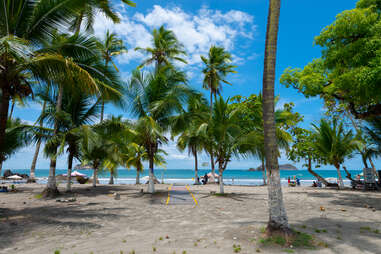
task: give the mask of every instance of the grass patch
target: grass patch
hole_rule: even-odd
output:
[[[283,251],[287,253],[294,253],[295,251],[291,249],[284,249]]]
[[[238,253],[242,250],[240,245],[238,245],[234,244],[233,247],[233,251],[234,253]]]
[[[266,228],[265,227],[261,227],[260,230],[261,233],[265,233],[266,232]]]
[[[60,254],[60,250],[56,250],[55,249],[54,254]]]
[[[41,193],[39,194],[34,195],[34,198],[38,199],[42,199],[43,197]]]
[[[153,252],[156,252],[157,251],[156,247],[151,248],[153,249]]]
[[[317,233],[321,233],[321,230],[319,229],[315,229],[314,232]]]
[[[273,245],[286,246],[287,244],[296,248],[305,248],[312,249],[315,247],[314,244],[314,240],[312,236],[306,233],[293,230],[294,234],[292,240],[291,238],[289,243],[287,243],[287,242],[285,238],[280,236],[276,236],[268,238],[261,238],[259,241],[260,244],[265,245]]]
[[[215,193],[212,195],[219,197],[226,197],[229,195],[226,193]]]

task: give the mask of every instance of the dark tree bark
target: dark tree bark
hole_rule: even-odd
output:
[[[71,181],[72,177],[71,177],[73,161],[74,157],[72,153],[69,153],[68,159],[68,163],[67,178],[67,183],[66,192],[70,192],[72,191],[71,186]]]
[[[10,98],[10,94],[8,90],[3,87],[2,90],[2,94],[0,104],[0,151],[3,151],[5,135],[8,117],[9,106]],[[0,162],[3,162],[5,159],[3,152],[1,152],[0,157]]]

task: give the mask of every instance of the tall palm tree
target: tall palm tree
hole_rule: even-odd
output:
[[[53,33],[51,40],[44,43],[44,47],[38,51],[45,54],[59,54],[63,60],[70,60],[78,67],[78,72],[86,74],[87,80],[82,81],[74,78],[77,76],[68,76],[61,72],[61,78],[56,80],[58,91],[56,105],[56,114],[60,114],[62,106],[62,101],[64,93],[64,88],[71,91],[82,92],[95,95],[101,93],[104,97],[106,93],[114,94],[117,96],[121,96],[119,90],[121,86],[117,75],[115,75],[111,69],[108,69],[102,64],[95,38],[90,36],[84,36],[77,34],[70,36],[66,34]],[[56,186],[55,177],[56,162],[57,156],[55,152],[54,152],[58,147],[50,149],[52,157],[51,156],[49,175],[47,186],[43,193],[46,196],[54,196],[59,192]],[[55,120],[54,127],[54,136],[58,135],[59,129],[59,122]]]
[[[0,7],[0,45],[0,71],[2,98],[0,105],[0,147],[4,146],[4,138],[9,106],[9,101],[17,97],[23,98],[31,94],[31,80],[47,81],[45,84],[49,85],[54,79],[59,79],[62,73],[70,74],[75,72],[80,75],[76,78],[84,80],[84,73],[78,72],[79,68],[68,59],[64,60],[59,56],[55,54],[42,54],[35,51],[40,48],[42,40],[49,38],[55,29],[63,29],[69,25],[70,19],[74,17],[75,13],[79,10],[78,6],[81,0],[68,0],[60,1],[40,0],[36,1],[32,0],[4,0]]]
[[[211,133],[212,137],[211,137],[215,144],[215,148],[216,162],[218,163],[219,173],[219,177],[220,193],[224,193],[223,173],[233,157],[247,157],[249,153],[258,146],[258,131],[247,131],[242,127],[245,126],[245,122],[240,118],[237,110],[232,110],[229,104],[221,96],[214,104],[212,118],[207,122],[203,124],[199,127],[200,131],[203,130],[205,135]],[[209,133],[207,129],[213,130]]]
[[[319,126],[313,124],[313,127],[316,133],[316,141],[314,145],[318,151],[322,154],[328,164],[334,165],[337,170],[339,181],[339,188],[342,189],[344,188],[344,184],[342,178],[340,170],[340,166],[343,164],[345,159],[351,156],[354,150],[356,149],[357,143],[354,138],[351,130],[346,131],[342,122],[338,122],[337,119],[333,119],[332,122],[322,119],[320,122]]]
[[[161,144],[166,143],[167,139],[164,134],[171,129],[171,118],[176,114],[184,111],[183,106],[187,103],[187,98],[193,94],[193,90],[186,85],[186,79],[184,73],[177,70],[171,67],[165,66],[153,73],[145,74],[138,70],[134,70],[129,84],[129,88],[126,95],[131,111],[138,119],[136,123],[135,131],[139,134],[139,139],[134,143],[144,146],[149,157],[150,183],[147,191],[154,193],[154,157],[158,150]]]
[[[91,31],[95,20],[96,14],[100,13],[104,14],[107,18],[111,19],[114,23],[119,23],[120,19],[116,11],[112,6],[112,2],[109,0],[82,0],[79,5],[80,9],[78,13],[72,22],[71,30],[78,34],[80,32],[81,26],[84,21],[86,22],[85,27],[85,31]],[[129,0],[123,0],[121,1],[129,6],[135,7],[136,5],[135,3]]]
[[[226,76],[230,73],[235,73],[237,72],[233,69],[237,66],[231,65],[232,57],[230,53],[226,51],[223,47],[218,47],[213,45],[210,49],[207,57],[201,56],[202,61],[205,65],[205,67],[202,71],[204,75],[203,88],[210,91],[210,111],[212,111],[213,103],[213,98],[216,99],[217,95],[220,95],[222,90],[222,83],[231,85],[231,83],[226,80]]]
[[[231,54],[222,47],[218,47],[213,45],[210,49],[207,57],[201,56],[202,61],[206,66],[202,71],[204,75],[203,88],[210,91],[210,114],[212,114],[213,104],[213,98],[214,98],[221,93],[222,89],[221,83],[230,84],[226,79],[227,74],[232,73],[237,73],[233,68],[237,67],[231,64],[232,58]],[[211,162],[212,175],[214,176],[215,166],[214,156],[213,151],[213,145],[211,142],[207,150],[210,156]]]
[[[118,39],[116,34],[114,33],[110,33],[108,29],[105,36],[105,37],[103,41],[99,41],[98,40],[97,45],[101,53],[106,68],[108,68],[109,63],[111,63],[114,67],[117,72],[119,70],[113,61],[113,57],[114,57],[127,52],[127,50],[122,40]],[[107,101],[109,99],[114,102],[116,103],[120,103],[121,102],[120,97],[116,97],[118,98],[105,98],[101,100],[101,113],[100,122],[102,122],[104,117],[104,108],[105,100]]]
[[[268,186],[269,208],[269,220],[267,226],[267,234],[270,236],[279,233],[288,236],[291,232],[288,222],[288,219],[283,201],[283,196],[281,186],[278,159],[278,151],[276,139],[276,130],[274,110],[274,90],[275,76],[276,58],[278,34],[280,9],[280,0],[270,0],[269,7],[267,27],[264,64],[263,83],[263,110],[264,132],[264,141],[266,164],[266,168],[268,172]]]
[[[141,63],[138,68],[155,63],[156,68],[156,72],[165,65],[170,65],[174,61],[178,61],[186,64],[188,62],[180,56],[187,56],[183,46],[177,39],[173,31],[165,29],[163,25],[158,29],[154,29],[152,34],[153,36],[152,43],[152,47],[140,48],[142,47],[136,47],[135,50],[145,53],[150,55],[150,57]]]
[[[63,96],[61,114],[57,114],[55,105],[57,97],[54,93],[44,99],[48,104],[45,110],[40,117],[40,121],[45,121],[52,124],[57,121],[59,122],[59,127],[58,134],[47,142],[46,149],[59,147],[58,156],[64,152],[65,147],[67,147],[68,157],[67,163],[68,167],[67,176],[68,177],[66,191],[71,192],[71,177],[73,162],[74,158],[80,159],[81,127],[84,125],[88,125],[94,122],[100,109],[99,101],[94,102],[94,100],[92,96],[82,93],[76,93],[72,91],[65,91]]]

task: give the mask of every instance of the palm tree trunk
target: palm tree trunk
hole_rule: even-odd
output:
[[[3,162],[0,162],[0,180],[2,176],[2,172]]]
[[[197,151],[194,152],[195,164],[195,184],[198,184],[196,185],[200,184],[198,174],[198,164]]]
[[[113,169],[111,170],[110,171],[110,175],[109,184],[113,185],[114,183],[114,169]]]
[[[268,182],[269,218],[266,232],[269,237],[275,234],[283,234],[287,240],[292,231],[289,229],[288,219],[283,201],[283,197],[280,179],[280,175],[278,161],[278,151],[276,139],[276,130],[274,112],[274,94],[275,72],[276,63],[277,41],[279,25],[280,7],[280,0],[270,0],[269,12],[268,16],[267,27],[265,52],[263,82],[263,109],[264,131],[264,142],[266,166],[269,175]]]
[[[140,169],[137,168],[136,172],[137,170],[136,175],[136,185],[140,184]]]
[[[11,108],[9,116],[10,121],[12,118],[13,113],[15,105],[15,99],[13,99],[12,102]]]
[[[350,173],[349,172],[344,165],[343,168],[347,175],[346,178],[352,181],[353,181],[353,178],[352,178]]]
[[[43,140],[39,139],[36,145],[36,147],[30,171],[30,179],[33,181],[35,178],[35,173],[36,165],[39,154],[39,152],[42,141]],[[42,112],[44,112],[46,107],[46,101],[44,101],[42,109]],[[40,127],[43,127],[43,121],[41,120],[39,124]]]
[[[71,177],[73,161],[74,157],[72,153],[69,153],[68,160],[68,164],[67,177],[67,181],[66,192],[70,192],[72,191],[71,187],[71,183],[72,177]]]
[[[98,166],[94,167],[93,177],[93,181],[92,186],[95,187],[96,187],[97,181],[97,174]]]
[[[328,186],[329,186],[329,183],[322,177],[312,170],[312,161],[309,157],[308,160],[308,168],[307,168],[309,173],[310,173],[314,176],[321,182],[325,185]]]
[[[3,86],[2,90],[2,94],[0,100],[1,98],[0,105],[0,151],[4,149],[1,148],[4,146],[4,142],[6,129],[7,124],[9,107],[10,98],[10,94]],[[5,156],[2,154],[0,154],[0,162],[2,162],[5,160]]]
[[[265,185],[267,184],[266,177],[267,179],[266,172],[266,171],[264,159],[263,157],[261,161],[262,163],[262,168],[263,180],[263,184]]]
[[[363,163],[365,168],[369,168],[369,165],[368,167],[366,156],[365,157],[364,153],[361,152],[361,155]]]
[[[371,165],[373,170],[376,177],[379,177],[377,170],[375,166],[371,157],[369,157],[369,161]]]
[[[54,154],[50,161],[49,174],[48,181],[46,189],[43,192],[43,196],[48,197],[54,197],[58,195],[59,193],[56,183],[55,170],[56,172],[56,153],[55,151],[55,156]],[[56,114],[60,112],[62,107],[63,91],[63,86],[59,84],[59,92],[57,97],[56,112]],[[57,135],[58,133],[58,123],[59,122],[55,121],[54,128],[54,134],[52,135]],[[57,151],[57,146],[56,149]]]
[[[335,166],[337,170],[338,178],[339,182],[338,183],[339,189],[343,189],[344,187],[343,179],[342,178],[340,169],[340,165],[338,164],[339,165],[335,165]]]
[[[211,183],[215,183],[214,177],[215,175],[215,167],[214,156],[212,148],[210,152],[211,166],[211,171],[213,182]]]
[[[150,155],[149,162],[149,180],[148,189],[148,193],[153,193],[155,192],[154,179],[154,160],[153,155]]]

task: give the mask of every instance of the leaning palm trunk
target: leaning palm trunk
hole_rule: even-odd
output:
[[[3,162],[0,162],[0,179],[1,177],[2,172]]]
[[[113,168],[110,172],[110,175],[109,184],[113,185],[114,183],[114,170]]]
[[[312,174],[314,176],[321,182],[326,186],[327,186],[331,185],[322,177],[312,170],[312,162],[310,158],[308,160],[308,172]]]
[[[72,177],[71,177],[73,161],[74,156],[70,153],[69,152],[68,160],[68,164],[67,177],[67,181],[66,192],[71,192],[72,188],[71,190],[71,183]]]
[[[335,165],[335,166],[337,170],[338,178],[339,182],[338,180],[338,185],[339,189],[343,189],[344,187],[343,179],[342,178],[340,169],[340,165],[339,164]]]
[[[374,164],[372,158],[369,157],[369,161],[371,165],[374,172],[374,175],[377,177],[379,177],[378,173]]]
[[[30,171],[30,180],[33,181],[34,181],[35,177],[35,173],[36,165],[39,154],[40,148],[42,141],[43,140],[39,139],[36,145],[36,147]],[[42,109],[42,112],[44,112],[46,107],[46,101],[44,101]],[[39,124],[40,128],[44,127],[43,126],[43,121],[41,120]]]
[[[1,99],[0,104],[0,150],[4,150],[2,148],[4,145],[6,128],[7,124],[8,115],[10,98],[10,91],[7,90],[9,89],[4,89],[4,87],[8,87],[9,86],[4,86],[2,89]],[[1,154],[0,157],[0,162],[3,162],[5,158],[3,154]]]
[[[54,149],[56,150],[50,161],[49,174],[47,185],[46,189],[43,192],[43,196],[48,197],[54,197],[58,195],[59,193],[56,183],[55,170],[56,172],[56,165],[57,147]],[[57,99],[56,112],[57,114],[61,111],[63,95],[63,88],[61,84],[59,87],[59,91]],[[57,135],[58,131],[58,122],[59,121],[55,120],[54,129],[54,136]]]
[[[272,236],[274,234],[283,234],[288,240],[288,237],[291,233],[288,222],[288,219],[283,201],[283,197],[280,179],[280,175],[278,161],[278,151],[276,137],[276,131],[274,111],[274,93],[275,73],[278,31],[279,26],[280,4],[280,0],[270,0],[267,28],[265,53],[263,81],[263,110],[264,132],[264,142],[266,166],[268,176],[268,192],[269,214],[269,219],[266,231],[268,236]]]
[[[151,155],[149,161],[149,180],[148,189],[148,193],[153,193],[155,192],[154,179],[154,160],[153,155]]]

